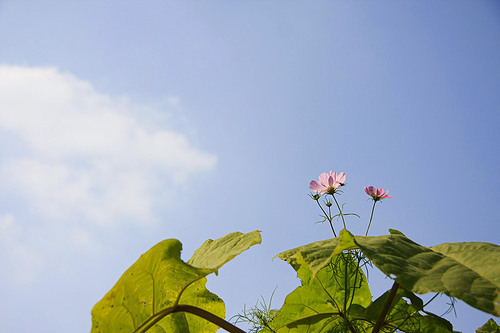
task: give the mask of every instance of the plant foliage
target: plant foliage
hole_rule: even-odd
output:
[[[426,247],[416,243],[399,231],[390,229],[390,235],[368,236],[377,202],[392,198],[384,188],[365,187],[365,192],[374,201],[365,236],[354,236],[348,231],[345,216],[358,214],[345,214],[337,198],[345,185],[345,172],[321,173],[317,181],[311,181],[310,189],[316,192],[310,195],[321,210],[323,221],[328,222],[334,238],[308,244],[276,255],[291,264],[302,284],[287,296],[281,309],[275,310],[264,302],[236,317],[236,322],[246,322],[252,324],[251,332],[281,333],[286,332],[324,333],[328,332],[371,333],[387,332],[432,333],[453,332],[453,327],[448,321],[426,310],[426,304],[415,294],[436,293],[432,300],[440,293],[462,300],[475,308],[496,316],[500,316],[500,246],[482,242],[447,243],[431,247]],[[260,231],[244,234],[236,232],[216,240],[207,240],[186,263],[180,257],[182,246],[178,240],[170,239],[161,242],[140,257],[123,275],[109,292],[92,308],[92,333],[137,332],[210,333],[222,328],[232,333],[243,333],[241,329],[224,320],[225,306],[220,298],[206,289],[206,276],[219,270],[227,262],[250,247],[261,242]],[[373,301],[364,270],[373,264],[394,281],[392,288]],[[499,326],[491,319],[476,332],[499,332]],[[335,219],[341,219],[344,228],[337,238]],[[338,209],[338,214],[332,211],[332,207]]]
[[[183,262],[180,257],[182,245],[178,240],[170,239],[160,242],[139,258],[122,276],[112,289],[94,307],[92,311],[92,333],[125,332],[214,332],[219,328],[209,321],[185,312],[177,312],[177,306],[182,305],[187,305],[207,311],[224,319],[225,309],[223,301],[205,288],[206,281],[205,276],[216,272],[225,263],[251,246],[262,241],[258,230],[247,234],[233,233],[215,241],[210,240],[204,243],[188,262],[201,266],[201,268]]]

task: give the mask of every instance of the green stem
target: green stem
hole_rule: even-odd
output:
[[[349,321],[349,311],[347,307],[348,300],[350,295],[349,285],[348,270],[349,259],[345,257],[344,258],[345,263],[344,284],[344,292],[344,319],[346,322],[348,326],[351,333],[356,333],[353,326],[352,325]],[[350,256],[350,252],[346,254]],[[344,253],[343,255],[344,257],[346,255]],[[354,293],[353,296],[354,298]]]
[[[327,214],[319,202],[319,200],[316,200],[317,203],[320,208],[325,215],[325,217],[328,221],[330,225],[332,231],[334,235],[334,237],[338,237],[337,236],[333,227],[332,221],[331,214]]]
[[[374,200],[374,202],[372,208],[371,215],[368,227],[367,226],[367,230],[365,236],[369,235],[368,234],[369,229],[371,225],[374,213],[375,205],[377,201]]]
[[[385,317],[386,317],[389,310],[396,295],[399,285],[400,284],[395,281],[394,282],[387,299],[374,327],[373,328],[372,333],[378,333],[382,327],[384,323]]]
[[[439,294],[440,293],[436,293],[431,299],[422,306],[422,310],[423,309],[435,299]]]
[[[350,295],[350,290],[348,280],[348,260],[345,256],[344,259],[345,263],[344,282],[344,289],[345,293],[344,300],[344,312],[346,315],[346,319],[348,314],[347,307],[348,299]],[[346,254],[349,255],[349,253]]]
[[[344,227],[345,230],[346,228],[346,224],[344,218],[344,216],[340,207],[333,193],[332,196],[339,210],[340,215],[342,219]]]
[[[221,318],[203,309],[194,306],[188,305],[184,305],[180,304],[175,306],[164,309],[158,312],[153,320],[139,332],[141,333],[145,333],[159,321],[169,314],[177,312],[185,312],[193,314],[209,321],[230,333],[245,333],[244,331]]]
[[[353,291],[351,301],[350,299],[349,309],[351,308],[354,298],[356,289],[357,281],[359,270],[361,270],[360,265],[361,258],[360,254],[356,251],[353,253],[356,253],[357,265],[354,282],[353,286]]]

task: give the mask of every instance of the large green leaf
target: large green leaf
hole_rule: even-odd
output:
[[[260,231],[257,230],[246,234],[238,232],[231,233],[222,238],[215,240],[216,241],[210,239],[204,242],[200,248],[196,250],[192,257],[186,262],[193,266],[213,269],[217,270],[227,262],[245,250],[254,245],[261,243],[261,238]]]
[[[482,242],[463,242],[459,243],[446,243],[431,247],[432,250],[439,252],[467,267],[471,268],[484,278],[487,279],[498,287],[500,287],[500,247],[494,244]]]
[[[499,316],[500,312],[500,246],[488,243],[447,243],[430,248],[417,244],[406,237],[402,232],[390,229],[391,234],[377,237],[354,236],[346,230],[342,230],[338,238],[313,243],[280,253],[277,256],[283,259],[292,258],[294,254],[301,252],[304,261],[310,268],[314,275],[327,265],[333,256],[345,250],[359,249],[380,269],[387,275],[395,279],[406,289],[421,294],[429,292],[441,292],[453,297],[459,298],[477,309]]]
[[[354,236],[344,229],[339,236],[340,240],[339,245],[334,253],[347,249],[358,248],[385,274],[394,278],[406,289],[421,294],[432,292],[444,293],[452,297],[458,298],[478,309],[499,316],[500,312],[500,291],[499,280],[500,246],[487,243],[455,243],[445,244],[431,248],[425,247],[414,242],[398,231],[392,229],[390,235],[373,237]]]
[[[411,292],[407,291],[402,288],[399,288],[390,306],[381,328],[381,332],[394,332],[396,328],[400,332],[439,333],[446,333],[453,332],[452,325],[448,321],[427,311],[426,315],[421,315],[420,312],[423,308],[423,303],[421,299]],[[382,310],[386,305],[390,291],[387,291],[370,305],[366,310],[365,318],[371,322],[376,322]]]
[[[324,267],[328,265],[331,261],[333,254],[339,243],[339,238],[332,238],[334,239],[329,239],[312,243],[277,254],[276,256],[288,262],[294,267],[296,259],[296,255],[299,251],[302,257],[311,270],[314,276]]]
[[[301,280],[301,285],[286,297],[284,306],[277,312],[271,326],[276,328],[278,332],[327,332],[342,331],[347,322],[354,327],[366,327],[366,321],[358,321],[358,314],[371,303],[371,294],[364,274],[358,266],[356,254],[345,253],[332,257],[329,265],[318,271],[315,276],[305,261],[301,251],[289,256],[287,261],[297,270],[297,275]],[[354,290],[356,297],[352,298]]]
[[[278,332],[345,332],[345,322],[339,314],[344,312],[343,306],[346,294],[341,283],[345,276],[342,271],[343,263],[339,258],[345,258],[349,253],[340,254],[343,251],[334,251],[339,242],[339,238],[314,243],[281,253],[277,256],[287,261],[297,270],[297,274],[301,278],[302,286],[293,291],[286,299],[284,304],[273,321],[274,327],[279,328]],[[441,333],[452,332],[452,327],[449,322],[433,314],[421,315],[420,312],[423,308],[423,301],[411,292],[399,288],[386,316],[380,332],[393,332],[397,327],[400,332]],[[389,293],[387,292],[372,303],[367,284],[366,287],[356,291],[356,295],[347,317],[355,331],[370,332],[373,327],[386,303]],[[354,248],[359,247],[345,236],[340,240],[341,248]],[[361,278],[366,282],[363,272],[359,270]],[[326,257],[330,261],[321,267]],[[353,281],[351,276],[348,284],[352,287]],[[319,268],[318,274],[314,274],[313,269]],[[338,304],[340,311],[332,305]],[[338,266],[334,271],[333,266]]]
[[[175,312],[178,304],[194,306],[212,313],[224,319],[225,308],[223,301],[205,288],[206,281],[205,276],[211,273],[215,273],[223,264],[252,245],[260,242],[260,232],[253,232],[248,234],[234,233],[215,241],[211,241],[212,244],[224,244],[232,249],[227,255],[221,253],[217,246],[212,246],[210,251],[201,250],[205,254],[203,258],[196,255],[191,259],[204,267],[198,268],[183,262],[180,258],[182,245],[178,240],[170,239],[160,242],[139,258],[122,276],[111,290],[92,308],[92,332],[100,332],[104,333],[115,332],[215,332],[219,328],[211,323],[194,315],[183,312]],[[215,260],[211,259],[211,255],[218,256]]]
[[[482,326],[476,330],[476,333],[500,333],[500,326],[491,318]]]

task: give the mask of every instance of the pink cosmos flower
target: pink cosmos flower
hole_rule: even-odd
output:
[[[330,173],[325,173],[327,172],[322,173],[319,177],[319,181],[312,180],[310,183],[309,188],[313,191],[317,192],[321,194],[334,194],[338,188],[344,185],[346,177],[344,171],[338,174],[334,171],[330,171]]]
[[[371,186],[369,187],[364,187],[365,192],[370,196],[371,196],[374,201],[378,201],[382,199],[388,198],[392,198],[392,196],[388,195],[389,190],[385,191],[385,194],[384,192],[384,188],[380,188],[376,189],[375,187]]]

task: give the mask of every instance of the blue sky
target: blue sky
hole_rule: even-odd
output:
[[[209,278],[208,288],[226,300],[228,318],[277,289],[273,304],[277,308],[298,283],[292,268],[272,256],[284,250],[330,237],[328,226],[316,223],[319,213],[309,197],[308,182],[326,170],[346,171],[348,182],[340,201],[362,218],[348,220],[350,231],[364,233],[371,207],[362,188],[370,185],[386,187],[394,197],[379,204],[371,230],[372,235],[381,235],[394,227],[425,246],[461,241],[500,242],[498,220],[500,143],[500,7],[495,1],[320,1],[312,2],[258,1],[50,1],[38,2],[0,0],[0,294],[0,332],[89,332],[91,308],[112,286],[127,267],[156,242],[170,237],[182,240],[184,260],[208,238],[217,238],[234,231],[262,230],[263,241],[222,268],[218,277]],[[457,330],[471,332],[491,317],[459,302],[456,317],[448,315]],[[373,277],[373,295],[379,295],[391,282]],[[434,305],[438,314],[446,309],[445,297]]]

